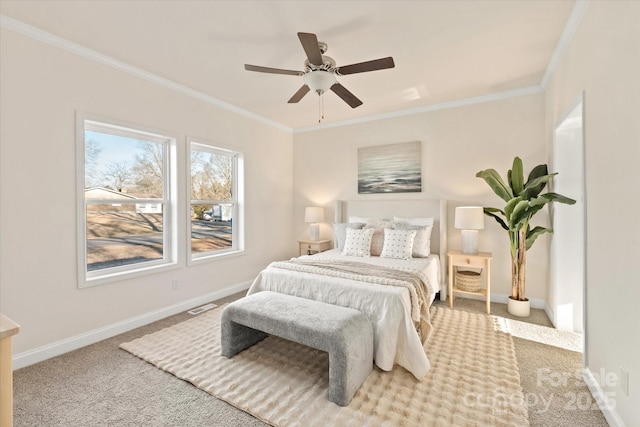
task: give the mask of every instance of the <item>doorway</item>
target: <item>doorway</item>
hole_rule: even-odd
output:
[[[553,323],[557,329],[584,333],[584,316],[586,240],[585,203],[585,172],[583,108],[583,95],[556,127],[554,132],[552,160],[552,172],[559,172],[553,179],[553,191],[577,200],[575,205],[553,204],[551,214],[553,233],[551,243],[550,277],[551,281],[550,303],[553,314]]]

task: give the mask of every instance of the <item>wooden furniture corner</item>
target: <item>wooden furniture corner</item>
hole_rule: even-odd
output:
[[[10,319],[2,314],[0,314],[0,427],[11,427],[13,424],[13,380],[12,357],[12,336],[19,332],[19,325],[14,322]]]
[[[486,300],[486,312],[490,315],[490,265],[492,257],[492,253],[486,252],[480,252],[476,254],[466,254],[459,250],[452,250],[447,252],[448,258],[448,279],[449,301],[449,307],[453,307],[455,294],[463,294],[484,296]],[[460,289],[456,289],[455,282],[455,273],[459,267],[465,267],[479,269],[484,271],[485,283],[484,287],[477,291],[468,291]]]
[[[331,240],[320,240],[316,241],[306,240],[298,240],[299,250],[299,255],[309,255],[322,252],[331,249]]]

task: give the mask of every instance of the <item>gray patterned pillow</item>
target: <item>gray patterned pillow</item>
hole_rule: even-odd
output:
[[[428,257],[430,254],[430,244],[433,225],[412,225],[404,223],[399,223],[395,222],[393,226],[394,229],[399,230],[415,230],[416,234],[414,239],[412,251],[412,256],[418,258]]]

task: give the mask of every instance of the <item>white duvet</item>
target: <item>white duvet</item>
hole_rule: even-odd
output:
[[[366,314],[373,321],[374,331],[374,360],[376,365],[386,371],[390,371],[395,364],[402,366],[419,379],[423,378],[429,369],[430,365],[412,318],[412,310],[409,292],[406,288],[368,283],[337,277],[330,277],[278,268],[270,265],[258,275],[249,289],[248,294],[269,290],[356,309]],[[343,256],[340,251],[335,249],[314,255],[301,257],[301,259],[335,260],[343,260],[368,263],[403,270],[418,270],[424,272],[427,278],[431,302],[439,290],[440,276],[440,264],[438,256],[433,254],[426,258],[415,258],[408,260],[402,260],[374,257],[367,258]]]

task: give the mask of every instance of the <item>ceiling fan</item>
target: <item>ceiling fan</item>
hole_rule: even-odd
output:
[[[362,105],[362,101],[354,95],[337,81],[336,76],[346,75],[392,68],[395,66],[393,58],[389,57],[338,67],[332,58],[324,55],[328,48],[326,43],[319,42],[315,34],[299,32],[298,37],[307,56],[305,63],[304,71],[288,70],[245,64],[245,70],[266,73],[302,76],[304,84],[288,101],[288,103],[297,103],[311,90],[321,95],[328,90],[332,91],[353,108]]]

